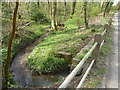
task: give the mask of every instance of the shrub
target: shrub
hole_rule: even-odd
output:
[[[95,29],[91,29],[91,32],[96,32],[96,30]]]
[[[30,16],[32,20],[44,23],[48,23],[49,21],[44,14],[42,14],[39,8],[37,8],[33,7],[31,10],[31,15]]]
[[[64,25],[65,23],[65,25],[68,29],[73,28],[74,28],[78,27],[75,20],[73,19],[67,19],[69,20],[65,21]]]
[[[81,40],[83,40],[83,41],[88,38],[88,35],[86,34],[84,34],[80,36]]]
[[[7,48],[3,48],[2,50],[1,48],[2,56],[2,67],[4,67],[6,58],[7,56]]]

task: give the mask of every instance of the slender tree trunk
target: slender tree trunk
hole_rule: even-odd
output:
[[[103,12],[103,17],[107,16],[106,15],[107,10],[110,3],[111,2],[107,2],[106,6],[105,7],[104,14]]]
[[[110,2],[108,9],[107,8],[107,13],[109,13],[113,4],[113,2]]]
[[[84,19],[85,27],[88,28],[88,24],[87,15],[87,2],[85,1],[83,6],[84,8]]]
[[[51,20],[51,3],[48,1],[50,0],[48,0],[47,4],[48,2],[48,16]]]
[[[8,76],[10,63],[11,61],[11,52],[12,42],[15,34],[16,28],[16,20],[18,8],[19,2],[16,2],[16,4],[13,15],[13,25],[12,23],[13,27],[9,40],[8,44],[8,48],[7,57],[5,64],[5,68],[4,69],[5,73],[4,76],[5,74],[5,78],[6,88],[7,86]]]
[[[56,32],[57,30],[57,20],[56,16],[57,8],[57,2],[52,2],[52,10],[51,8],[52,12],[51,15],[52,13],[51,18],[51,22],[52,30],[53,28]]]
[[[71,15],[74,15],[75,12],[76,0],[73,0],[71,11]]]
[[[39,4],[39,0],[38,0],[37,4],[39,9],[40,2]]]
[[[66,0],[64,0],[64,16],[66,16]]]
[[[105,1],[101,0],[100,7],[101,12],[102,11],[104,6],[104,2]]]
[[[11,4],[10,3],[12,2],[8,2],[9,9],[11,9]]]

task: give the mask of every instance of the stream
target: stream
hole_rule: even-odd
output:
[[[69,70],[64,70],[64,72],[62,72],[55,74],[50,74],[42,75],[35,73],[33,73],[33,71],[27,68],[29,67],[26,66],[27,60],[27,58],[34,48],[34,47],[40,43],[42,39],[42,37],[39,38],[35,40],[36,41],[30,44],[29,45],[18,52],[13,59],[11,64],[11,68],[10,69],[13,75],[13,78],[15,82],[18,87],[45,87],[51,85],[65,77],[69,74]],[[43,34],[43,36],[46,36],[50,33],[45,33],[47,34]]]

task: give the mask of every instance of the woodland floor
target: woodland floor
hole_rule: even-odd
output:
[[[19,87],[27,87],[31,86],[32,78],[31,80],[32,73],[33,72],[26,67],[27,59],[27,58],[32,51],[35,47],[36,46],[40,43],[41,43],[41,39],[45,36],[48,36],[49,32],[48,33],[44,33],[41,35],[43,36],[38,39],[32,42],[27,46],[18,52],[13,59],[11,66],[11,71],[13,75],[14,79],[14,80],[18,86]],[[101,21],[103,26],[105,24],[103,20],[102,22],[102,17],[94,17],[96,18],[92,18],[91,21],[90,25],[95,24],[93,27],[99,27],[100,24],[101,26]],[[71,86],[77,82],[79,82],[78,78],[80,77],[78,76],[77,76],[73,79],[73,83],[70,84]],[[63,81],[62,79],[61,81],[52,86],[49,87],[58,87]],[[81,30],[77,28],[77,31],[84,31],[84,26],[82,30]],[[93,33],[92,36],[91,38],[93,38]],[[94,85],[91,87],[90,85],[91,89]],[[82,49],[84,47],[83,45]],[[98,28],[97,30],[99,31]],[[98,33],[97,31],[96,33]],[[86,85],[85,86],[86,88]]]
[[[25,48],[24,48],[17,54],[16,55],[13,60],[12,64],[11,65],[11,72],[12,72],[14,77],[14,81],[16,81],[16,84],[19,86],[17,87],[22,87],[27,86],[27,87],[31,86],[32,79],[31,78],[32,73],[29,69],[28,70],[26,66],[27,58],[31,52],[38,43],[40,43],[41,39],[41,37],[38,41],[37,39],[34,43],[30,43],[32,44],[30,45]],[[100,23],[102,19],[101,20],[99,16],[99,21],[97,16],[96,18],[92,19],[92,22],[93,22]],[[92,24],[94,23],[92,23],[90,23]]]

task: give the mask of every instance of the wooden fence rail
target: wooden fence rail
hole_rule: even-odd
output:
[[[111,21],[110,19],[109,24],[105,24],[104,26],[104,30],[102,34],[96,34],[94,38],[94,45],[92,47],[85,56],[78,64],[73,70],[67,77],[64,81],[59,87],[58,89],[65,88],[66,88],[71,81],[77,73],[81,68],[82,66],[85,62],[86,60],[87,62],[87,60],[92,53],[92,55],[93,59],[85,73],[82,78],[77,87],[78,88],[80,88],[85,80],[85,79],[87,76],[94,63],[95,63],[99,56],[99,52],[101,48],[106,40],[107,35],[109,32],[110,27],[109,29],[110,25],[111,27],[112,19]]]

